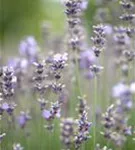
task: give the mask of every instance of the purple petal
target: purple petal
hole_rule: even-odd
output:
[[[49,111],[45,109],[44,109],[42,113],[42,115],[45,119],[49,119],[51,116],[51,115],[50,111]]]

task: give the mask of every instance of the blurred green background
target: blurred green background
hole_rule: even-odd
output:
[[[34,35],[38,41],[40,41],[42,37],[42,26],[43,22],[49,22],[51,26],[51,32],[54,33],[61,33],[64,31],[65,25],[65,21],[64,8],[61,2],[61,0],[0,0],[0,35],[1,47],[1,51],[6,50],[11,51],[12,49],[16,49],[17,45],[21,39],[22,39],[26,36],[30,35]],[[87,18],[86,26],[87,26],[89,30],[90,28],[95,11],[95,0],[90,0],[89,3],[88,10],[87,8],[86,13],[85,17]]]
[[[63,22],[62,20],[60,21],[63,17],[62,11],[60,4],[54,1],[50,0],[7,0],[1,0],[0,17],[0,30],[1,30],[0,34],[2,37],[2,31],[3,33],[4,31],[5,35],[9,34],[14,36],[17,35],[34,34],[38,36],[39,34],[41,22],[45,20],[51,21],[55,26],[55,28],[60,29],[59,27],[61,26],[62,27]]]

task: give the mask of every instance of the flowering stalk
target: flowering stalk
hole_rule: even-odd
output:
[[[84,98],[85,97],[78,97],[79,101],[80,101],[77,109],[79,114],[78,118],[79,119],[75,120],[72,118],[67,118],[63,120],[62,119],[61,128],[61,139],[66,148],[66,149],[70,149],[74,146],[75,150],[80,149],[80,148],[90,137],[89,133],[90,135],[91,122],[88,121],[87,114],[87,109],[86,102]]]
[[[100,133],[103,134],[105,138],[106,138],[114,142],[114,144],[117,144],[115,145],[122,147],[125,142],[127,138],[127,136],[133,135],[132,134],[132,127],[130,126],[128,126],[128,121],[129,119],[125,111],[127,108],[126,109],[124,105],[123,107],[121,103],[119,104],[112,105],[106,110],[108,111],[104,114],[103,115],[103,122],[102,122],[104,126],[105,131]]]
[[[5,111],[9,114],[7,115],[14,117],[12,116],[16,105],[12,100],[14,95],[16,80],[16,76],[14,76],[14,70],[12,68],[4,67],[3,66],[2,81],[2,98],[4,102],[1,106],[1,109],[4,109],[1,111]]]
[[[39,63],[35,62],[36,70],[35,70],[33,79],[34,83],[35,89],[39,94],[39,100],[40,106],[42,113],[43,118],[45,118],[49,124],[50,125],[44,126],[48,129],[52,130],[53,128],[53,124],[51,124],[55,117],[59,118],[61,115],[60,116],[61,110],[61,106],[63,102],[62,100],[61,102],[61,96],[63,93],[64,84],[62,84],[60,79],[62,78],[62,70],[65,68],[67,60],[67,53],[63,53],[65,54],[55,54],[55,55],[51,57],[50,61],[46,60],[46,64],[45,66],[45,62],[41,63]],[[58,99],[56,102],[52,103],[50,103],[49,110],[47,107],[47,103],[49,103],[45,100],[44,99],[45,94],[47,94],[46,91],[47,91],[50,90],[50,93],[54,93]],[[48,82],[48,85],[44,82]],[[50,75],[50,80],[49,78]]]
[[[84,29],[82,23],[83,25],[82,16],[84,11],[87,7],[88,1],[86,0],[66,0],[65,2],[65,6],[66,10],[65,13],[67,17],[68,27],[68,35],[69,33],[68,42],[68,46],[69,44],[68,51],[70,48],[73,52],[73,54],[71,56],[72,61],[75,63],[75,69],[76,81],[78,89],[79,95],[82,95],[81,90],[80,80],[79,63],[79,58],[80,52],[86,49],[85,46],[86,48],[85,34]]]
[[[84,142],[85,142],[90,138],[89,134],[91,125],[92,123],[88,121],[87,114],[87,109],[88,109],[86,105],[86,99],[85,101],[84,97],[79,97],[79,99],[80,101],[78,110],[79,114],[79,119],[77,121],[77,130],[75,136],[74,143],[75,141],[75,149],[79,149]]]
[[[128,82],[129,76],[129,62],[133,60],[134,58],[134,52],[130,51],[132,49],[131,44],[131,43],[133,36],[130,30],[135,31],[131,29],[131,23],[134,17],[135,16],[129,13],[133,8],[134,6],[131,1],[120,1],[120,3],[126,13],[119,17],[123,20],[127,21],[129,26],[126,28],[122,26],[114,28],[115,33],[114,36],[114,41],[116,42],[115,51],[116,51],[117,63],[119,64],[120,68],[122,71],[122,81],[115,86],[113,87],[112,94],[113,98],[116,98],[114,105],[111,105],[103,116],[103,124],[105,129],[105,133],[101,133],[107,138],[114,142],[114,144],[120,147],[122,147],[127,139],[127,135],[128,136],[132,135],[132,127],[128,126],[129,116],[128,118],[128,113],[131,109],[133,105],[132,97],[133,91],[131,90],[131,86]]]
[[[65,3],[66,10],[65,13],[67,16],[68,25],[69,37],[69,44],[72,50],[74,51],[81,52],[79,51],[83,50],[83,43],[84,45],[83,41],[85,36],[84,35],[84,30],[82,24],[82,16],[83,12],[87,7],[87,3],[89,3],[85,0],[66,0]]]
[[[26,40],[21,41],[20,45],[19,50],[21,56],[26,57],[26,58],[29,62],[30,63],[34,62],[34,61],[38,60],[38,54],[37,56],[39,49],[38,45],[34,37],[30,36],[25,39]]]
[[[105,42],[105,27],[102,25],[100,24],[96,26],[93,26],[93,31],[94,29],[95,36],[94,36],[91,38],[93,42],[92,52],[93,51],[95,53],[96,59],[98,58],[101,52],[104,48]],[[90,71],[93,75],[94,78],[95,76],[94,83],[94,95],[93,110],[93,125],[94,123],[93,130],[93,144],[95,148],[96,142],[96,117],[95,113],[96,115],[97,101],[97,86],[98,88],[97,76],[101,71],[104,68],[101,66],[96,65],[98,64],[94,64],[90,65]]]
[[[61,132],[61,140],[64,145],[65,145],[66,149],[70,149],[72,146],[74,135],[74,129],[75,121],[71,118],[67,118],[63,120],[61,124],[61,129],[62,127]]]

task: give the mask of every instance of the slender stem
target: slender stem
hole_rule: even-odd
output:
[[[1,16],[2,22],[0,32],[1,30],[1,35],[0,35],[1,37],[0,42],[1,40],[0,47],[0,56],[2,56],[4,51],[4,37],[5,39],[4,35],[5,37],[4,33],[5,35],[4,30],[4,3],[3,5],[4,0],[1,0],[0,6],[1,6],[0,10],[1,8]],[[4,60],[2,58],[4,57],[1,57],[1,62]]]
[[[76,80],[78,88],[79,96],[82,96],[81,86],[80,79],[79,66],[79,64],[77,56],[77,49],[75,52],[75,62],[76,68],[75,66],[76,71],[75,69],[76,76]]]
[[[97,100],[97,75],[94,80],[94,101],[93,106],[94,104],[93,110],[94,108],[93,113],[93,148],[95,148],[96,142],[96,114]]]

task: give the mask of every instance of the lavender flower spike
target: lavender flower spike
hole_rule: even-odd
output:
[[[66,148],[69,149],[70,148],[72,143],[73,143],[74,131],[74,127],[75,121],[71,118],[66,118],[68,119],[64,119],[61,124],[61,139]]]
[[[2,89],[3,95],[5,99],[9,99],[13,96],[16,82],[17,82],[17,79],[15,75],[14,77],[14,71],[12,67],[8,67],[6,66],[4,67],[3,68],[3,74],[2,78],[3,80],[2,85]]]
[[[24,56],[31,59],[30,60],[30,61],[34,61],[37,55],[39,48],[37,43],[34,37],[30,36],[25,39],[25,40],[20,43],[20,45],[19,49],[20,55]]]
[[[126,84],[122,83],[119,83],[115,85],[112,90],[112,96],[115,98],[119,98],[124,95],[128,92],[129,92],[129,88]]]
[[[18,118],[18,123],[22,129],[23,128],[26,126],[27,120],[28,122],[31,118],[31,115],[30,117],[29,112],[23,112],[23,110],[20,114],[20,116]]]

